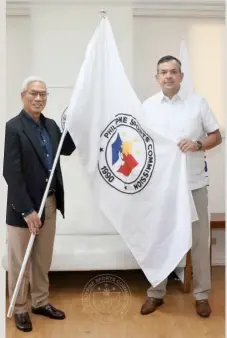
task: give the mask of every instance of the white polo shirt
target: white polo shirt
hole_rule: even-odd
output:
[[[164,95],[162,91],[144,101],[142,108],[145,119],[153,129],[175,140],[178,142],[184,138],[194,141],[201,140],[209,133],[216,131],[219,127],[218,123],[213,113],[205,99],[194,93],[187,96],[180,90],[177,95],[170,99]],[[195,152],[187,152],[187,166],[189,183],[191,190],[199,189],[207,185],[207,178],[205,172],[204,151],[199,151]]]

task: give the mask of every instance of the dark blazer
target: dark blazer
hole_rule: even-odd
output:
[[[3,174],[8,186],[7,202],[6,221],[7,224],[21,227],[28,227],[21,214],[32,209],[38,212],[42,201],[49,175],[48,169],[46,168],[43,149],[35,132],[31,127],[30,122],[25,115],[26,114],[22,109],[21,113],[6,123]],[[61,137],[61,131],[54,120],[47,118],[42,115],[42,119],[47,130],[50,136],[53,152],[54,159]],[[56,184],[56,195],[57,209],[61,212],[64,218],[64,194],[63,181],[60,163],[60,157],[55,170]],[[75,145],[67,132],[61,151],[61,155],[70,155],[75,149]],[[45,219],[45,209],[41,217],[43,223]]]

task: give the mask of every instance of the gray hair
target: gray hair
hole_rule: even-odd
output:
[[[23,82],[22,87],[22,92],[26,91],[29,84],[33,82],[41,82],[45,84],[46,85],[45,81],[40,77],[36,76],[31,76],[27,77]]]

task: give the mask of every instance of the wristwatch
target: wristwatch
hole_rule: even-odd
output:
[[[198,141],[196,141],[196,144],[198,148],[198,151],[202,150],[203,146],[202,142]]]

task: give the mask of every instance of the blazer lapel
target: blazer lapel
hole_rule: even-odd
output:
[[[24,114],[22,110],[21,115],[21,119],[23,126],[24,131],[27,136],[32,144],[41,162],[46,170],[47,170],[45,163],[44,153],[42,147],[38,138],[35,133],[35,131],[32,127],[29,120],[28,119]]]

